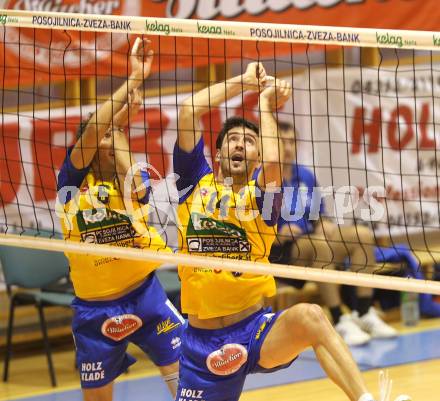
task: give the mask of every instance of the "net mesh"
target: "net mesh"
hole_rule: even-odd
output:
[[[293,98],[275,112],[281,144],[290,151],[291,162],[284,165],[285,177],[284,205],[281,209],[282,231],[276,240],[273,262],[286,262],[286,248],[289,263],[330,269],[345,265],[362,272],[387,273],[384,262],[395,259],[381,251],[381,245],[400,253],[405,243],[415,256],[412,276],[422,274],[419,262],[432,268],[438,259],[436,238],[440,223],[438,177],[438,138],[440,77],[437,52],[424,45],[412,45],[411,37],[391,31],[379,33],[367,32],[377,39],[374,47],[367,47],[358,33],[329,31],[281,26],[268,28],[248,27],[246,39],[235,25],[191,21],[194,34],[187,33],[187,22],[155,19],[91,18],[67,14],[30,15],[12,12],[2,16],[0,31],[1,128],[0,133],[0,229],[2,233],[62,238],[60,212],[57,208],[57,177],[68,150],[76,143],[78,126],[99,108],[131,76],[130,53],[137,37],[148,37],[154,50],[152,72],[140,88],[142,103],[138,112],[130,116],[126,131],[130,150],[137,160],[148,164],[151,186],[148,216],[149,224],[157,229],[168,246],[178,249],[179,229],[188,230],[177,218],[176,209],[179,197],[173,167],[173,151],[179,126],[178,113],[183,101],[197,91],[245,72],[249,63],[260,62],[269,75],[285,80],[293,87]],[[206,104],[200,123],[207,161],[217,175],[219,167],[215,160],[217,135],[227,117],[240,116],[258,125],[261,121],[257,90],[243,91],[218,105]],[[246,254],[246,244],[232,241],[234,234],[227,232],[217,252]],[[204,254],[212,250],[213,227],[208,227],[206,244],[199,241],[197,252]],[[102,242],[94,236],[94,243],[113,243],[111,235],[102,233]],[[226,230],[227,222],[221,222],[221,229]],[[427,278],[435,278],[430,268]],[[408,275],[402,267],[397,273]],[[265,248],[258,257],[269,253]],[[290,136],[281,134],[291,129]]]

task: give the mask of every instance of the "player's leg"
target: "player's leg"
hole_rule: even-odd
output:
[[[312,346],[321,365],[327,374],[347,395],[353,401],[357,401],[361,395],[368,392],[360,372],[347,346],[335,330],[319,306],[311,304],[298,304],[283,312],[274,323],[262,346],[260,356],[259,365],[267,369],[273,368],[288,363],[298,356],[302,351]]]
[[[178,362],[180,353],[181,343],[186,322],[169,300],[157,277],[153,274],[137,297],[135,303],[134,312],[142,321],[142,327],[130,336],[129,340],[144,350],[159,369],[163,378],[173,397],[175,397],[178,383],[178,372],[179,366]]]
[[[248,352],[246,344],[250,338],[248,327],[239,327],[239,339],[236,335],[238,330],[231,331],[227,328],[212,330],[197,329],[189,326],[186,329],[181,349],[179,372],[179,383],[175,401],[203,400],[208,401],[238,401],[242,391],[246,374],[246,366],[248,362]]]
[[[179,364],[177,361],[173,363],[165,366],[159,366],[159,369],[164,381],[173,397],[173,399],[176,395],[178,385],[179,373]]]
[[[113,397],[113,382],[111,382],[106,385],[99,388],[95,388],[85,389],[82,390],[83,394],[84,401],[111,401]]]
[[[74,315],[72,323],[72,330],[75,342],[77,363],[84,399],[88,401],[112,401],[113,381],[121,374],[126,371],[129,366],[134,363],[135,359],[126,353],[127,343],[122,329],[126,325],[123,317],[127,315],[115,305],[113,301],[105,302],[89,302],[75,299],[73,303]],[[115,327],[121,330],[114,331]]]

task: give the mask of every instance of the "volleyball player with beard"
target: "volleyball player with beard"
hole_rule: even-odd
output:
[[[206,88],[184,101],[179,110],[178,138],[174,150],[174,170],[178,177],[177,188],[180,194],[178,212],[180,223],[180,250],[185,253],[253,261],[266,262],[275,236],[282,198],[282,147],[274,114],[291,96],[291,87],[287,81],[270,81],[261,63],[250,63],[244,74]],[[246,374],[258,372],[271,372],[289,366],[303,350],[312,346],[321,365],[328,375],[346,394],[352,401],[372,401],[373,397],[367,390],[360,372],[347,347],[318,305],[299,304],[276,314],[263,307],[263,299],[274,295],[276,290],[273,276],[248,274],[218,270],[205,266],[181,265],[178,270],[182,283],[182,311],[188,314],[188,325],[182,341],[179,381],[176,401],[199,399],[206,401],[239,401]],[[260,128],[241,118],[233,117],[226,120],[217,138],[215,161],[220,165],[216,175],[205,159],[200,119],[204,114],[246,90],[259,91]],[[261,165],[260,172],[253,179],[253,171]]]

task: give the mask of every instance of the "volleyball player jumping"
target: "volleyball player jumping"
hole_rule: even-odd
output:
[[[160,370],[174,397],[177,385],[178,357],[184,320],[170,302],[154,273],[158,263],[127,260],[93,255],[68,254],[70,265],[70,273],[77,296],[73,302],[74,316],[72,326],[77,352],[77,362],[80,373],[84,399],[88,401],[110,401],[112,397],[113,381],[136,360],[125,352],[129,342],[134,343],[147,353]],[[126,178],[134,161],[124,129],[130,115],[136,115],[141,101],[138,89],[149,75],[153,58],[153,51],[149,49],[150,41],[138,39],[133,46],[130,58],[132,72],[128,79],[97,111],[79,130],[79,137],[64,161],[58,177],[58,201],[64,205],[65,214],[62,220],[64,236],[70,240],[127,247],[144,247],[167,250],[166,245],[154,228],[149,227],[146,221],[146,213],[142,212],[142,218],[134,218],[128,211],[138,212],[148,203],[150,191],[148,173],[131,171],[127,194]]]
[[[181,228],[181,252],[229,258],[266,262],[275,234],[281,204],[282,150],[273,113],[291,97],[291,87],[287,81],[276,80],[275,85],[265,85],[269,81],[261,63],[250,63],[244,74],[202,90],[183,102],[180,108],[178,138],[174,151],[174,170],[179,177],[177,187],[180,193],[178,212]],[[271,372],[289,366],[303,350],[312,346],[321,365],[328,375],[346,394],[353,401],[370,401],[374,399],[367,389],[360,372],[347,347],[318,305],[299,304],[277,314],[263,308],[263,298],[273,296],[276,290],[273,277],[269,275],[262,276],[217,270],[206,266],[178,266],[182,284],[182,310],[188,314],[188,325],[182,342],[179,385],[176,400],[235,401],[239,400],[246,374],[258,372]],[[200,122],[202,115],[245,90],[260,90],[259,96],[260,128],[238,117],[227,119],[217,138],[215,159],[220,165],[216,175],[206,162]],[[252,173],[261,162],[262,168],[256,179],[252,179]]]

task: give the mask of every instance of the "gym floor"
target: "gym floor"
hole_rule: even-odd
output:
[[[371,391],[377,394],[378,386],[378,373],[381,368],[388,368],[394,383],[391,401],[399,394],[405,393],[411,395],[414,401],[438,401],[440,397],[440,382],[438,375],[440,368],[440,319],[422,320],[416,328],[407,328],[399,324],[394,325],[402,335],[392,340],[374,340],[365,346],[352,348],[353,354],[364,374]],[[53,355],[58,383],[58,387],[53,389],[50,385],[46,361],[44,354],[28,356],[14,356],[11,362],[9,382],[0,384],[0,400],[53,401],[82,401],[77,372],[74,368],[74,354],[72,349],[55,351]],[[291,368],[274,373],[249,375],[241,401],[261,401],[271,399],[278,401],[290,401],[294,400],[309,401],[315,400],[338,401],[346,400],[344,394],[326,378],[312,351],[305,351]],[[153,397],[145,397],[145,390],[154,395],[154,401],[170,401],[171,398],[154,365],[135,347],[128,349],[139,361],[127,373],[120,377],[115,387],[115,401],[144,401]]]

